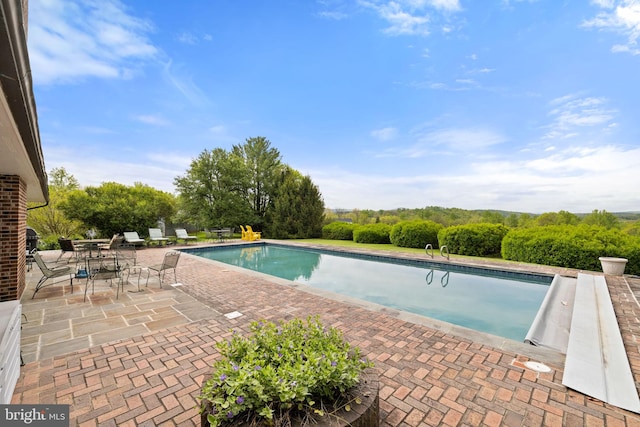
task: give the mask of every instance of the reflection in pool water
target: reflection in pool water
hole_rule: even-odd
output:
[[[223,247],[188,249],[193,254],[345,295],[376,303],[392,308],[422,315],[480,331],[516,340],[523,340],[549,287],[552,277],[512,273],[507,278],[504,272],[467,268],[462,271],[458,268],[431,263],[411,263],[399,261],[384,262],[385,258],[373,260],[371,255],[365,259],[338,252],[319,251],[266,244],[260,244],[255,246],[240,245]]]

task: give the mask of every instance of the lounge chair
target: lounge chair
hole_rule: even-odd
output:
[[[174,281],[177,281],[176,270],[177,264],[179,260],[181,252],[172,251],[166,253],[161,264],[157,265],[149,266],[147,272],[147,277],[145,287],[148,285],[149,277],[152,271],[158,272],[159,283],[162,288],[162,281],[167,270],[173,270],[174,274]]]
[[[261,236],[261,233],[259,232],[255,232],[253,231],[251,226],[247,225],[246,226],[246,231],[248,238],[249,242],[250,241],[260,240]]]
[[[175,231],[176,237],[176,241],[180,240],[184,240],[186,244],[187,243],[191,240],[197,240],[197,236],[188,235],[186,229],[182,228],[176,228]]]
[[[124,242],[131,245],[143,245],[145,244],[145,240],[140,238],[137,232],[133,231],[135,232],[124,232],[123,234],[124,238]]]
[[[161,229],[157,228],[149,228],[149,235],[150,243],[152,242],[156,242],[159,246],[165,244],[169,239],[165,237],[163,237]]]
[[[243,225],[240,225],[241,233],[241,240],[249,240],[247,232]]]
[[[32,256],[38,266],[42,272],[43,276],[36,285],[32,298],[33,299],[38,291],[44,287],[45,287],[45,282],[49,279],[53,279],[59,277],[69,276],[71,288],[71,293],[73,293],[73,279],[74,269],[70,266],[48,266],[43,260],[38,252],[33,252]],[[48,286],[61,282],[52,281]]]

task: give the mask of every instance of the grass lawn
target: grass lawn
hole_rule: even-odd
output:
[[[400,247],[390,244],[369,244],[357,243],[353,241],[324,239],[295,239],[291,242],[298,242],[323,245],[337,246],[345,248],[362,249],[407,253],[418,254],[425,254],[425,248],[410,248]],[[476,257],[452,254],[451,253],[450,258],[462,259],[487,260],[509,263],[512,261],[504,260],[499,256],[493,257]],[[439,250],[434,248],[434,255],[439,256]]]

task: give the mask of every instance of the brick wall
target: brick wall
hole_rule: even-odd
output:
[[[20,298],[25,289],[26,253],[26,184],[19,176],[11,175],[0,175],[0,301],[16,300]]]

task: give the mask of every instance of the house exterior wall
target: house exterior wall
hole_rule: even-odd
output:
[[[26,265],[26,214],[27,210],[26,185],[20,177],[15,175],[0,175],[0,302],[20,299],[25,289],[26,283],[25,279]]]

